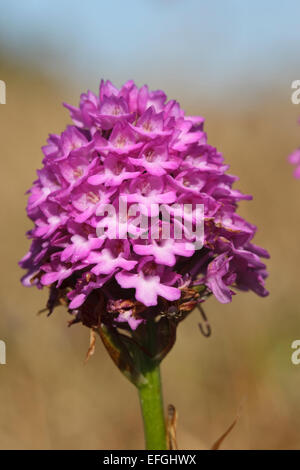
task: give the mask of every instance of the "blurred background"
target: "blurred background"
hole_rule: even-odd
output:
[[[25,213],[26,198],[24,194],[35,178],[35,170],[41,166],[41,148],[50,132],[61,132],[70,119],[61,102],[78,103],[80,93],[89,89],[96,92],[101,78],[110,79],[118,86],[132,77],[140,86],[146,83],[153,89],[163,88],[170,98],[176,98],[188,113],[205,115],[209,142],[223,152],[232,173],[240,177],[237,188],[254,195],[254,201],[240,204],[240,213],[259,227],[256,241],[270,251],[268,288],[271,296],[264,299],[245,293],[235,296],[231,305],[222,305],[212,299],[206,303],[206,312],[212,327],[212,337],[205,339],[198,328],[199,315],[196,311],[179,327],[177,344],[162,365],[165,402],[174,404],[179,412],[178,439],[180,449],[208,449],[240,412],[239,422],[222,446],[229,449],[295,449],[300,447],[300,367],[291,363],[291,341],[300,338],[299,268],[300,260],[299,238],[300,228],[299,200],[300,183],[294,180],[286,156],[300,144],[300,129],[297,124],[300,107],[291,103],[291,82],[300,78],[300,53],[299,1],[255,0],[249,1],[223,0],[133,0],[108,2],[92,0],[0,0],[0,79],[7,83],[7,104],[0,106],[1,203],[0,338],[7,344],[7,365],[0,365],[0,449],[143,449],[142,425],[137,395],[133,387],[117,370],[98,340],[95,355],[83,365],[90,338],[88,329],[79,325],[67,328],[68,314],[60,308],[49,318],[36,314],[45,305],[47,292],[23,288],[18,281],[22,274],[16,263],[30,247],[24,232],[31,227]]]

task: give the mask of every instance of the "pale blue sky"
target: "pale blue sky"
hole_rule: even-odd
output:
[[[238,86],[255,87],[259,85],[265,86],[271,80],[281,84],[300,77],[300,0],[123,0],[0,0],[0,48],[21,60],[37,63],[53,75],[69,77],[85,87],[95,88],[100,77],[109,78],[118,84],[129,78],[133,78],[140,84],[148,82],[151,86],[176,89],[185,85],[189,91],[195,90],[204,94],[217,95]]]

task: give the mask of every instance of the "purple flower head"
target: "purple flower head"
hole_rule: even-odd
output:
[[[266,268],[261,258],[267,258],[269,253],[251,243],[257,229],[236,213],[239,201],[252,199],[232,187],[237,178],[227,173],[228,169],[221,154],[207,142],[203,117],[187,116],[175,100],[168,101],[163,91],[150,91],[146,85],[139,89],[131,80],[118,89],[109,81],[102,81],[98,96],[90,91],[81,95],[79,107],[66,105],[74,122],[59,135],[51,134],[44,149],[43,169],[37,171],[37,178],[29,192],[27,212],[35,226],[27,233],[32,242],[29,252],[19,263],[27,272],[23,279],[23,285],[50,286],[49,312],[60,300],[66,304],[74,319],[92,327],[102,323],[112,326],[122,325],[134,330],[147,321],[148,316],[177,311],[187,313],[212,294],[222,303],[230,302],[235,292],[251,290],[264,297],[268,293],[265,288]],[[191,240],[189,230],[178,218],[181,206],[190,206],[186,218],[192,228],[197,222],[195,206],[203,204],[203,243],[200,250],[195,247],[196,234]],[[296,173],[300,178],[300,151],[296,151],[289,159],[298,166]],[[155,218],[151,229],[139,227],[137,221]],[[120,208],[120,200],[126,203],[125,217]],[[177,239],[175,234],[178,229],[183,230],[183,238]],[[164,216],[159,212],[159,205],[164,205]],[[163,237],[169,223],[169,237]],[[106,212],[108,204],[113,210],[113,214]],[[119,216],[118,224],[112,214]]]
[[[289,155],[288,159],[290,163],[296,167],[294,171],[294,177],[298,179],[300,179],[300,148],[298,148]],[[300,124],[300,119],[299,122]]]
[[[296,149],[289,157],[289,162],[294,165],[296,166],[294,173],[295,178],[300,179],[300,149]]]

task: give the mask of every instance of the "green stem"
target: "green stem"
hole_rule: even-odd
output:
[[[148,353],[139,350],[136,358],[138,367],[144,378],[143,382],[138,386],[140,400],[144,426],[145,444],[147,450],[163,450],[167,449],[165,420],[162,393],[159,362],[152,358],[156,355],[158,343],[157,326],[154,321],[149,320],[143,333],[143,345]]]
[[[145,443],[147,450],[164,450],[167,448],[166,441],[166,433],[161,385],[160,374],[160,366],[153,364],[149,359],[148,363],[144,369],[144,376],[146,380],[145,384],[139,387],[139,394],[141,406],[144,425]]]
[[[158,324],[153,320],[148,320],[146,324],[137,329],[132,342],[124,335],[120,335],[117,331],[107,327],[103,324],[96,330],[102,339],[103,343],[114,362],[125,376],[137,387],[139,394],[144,425],[145,441],[147,450],[167,450],[166,431],[161,386],[159,363],[161,359],[160,355],[161,345],[161,332],[158,328]]]

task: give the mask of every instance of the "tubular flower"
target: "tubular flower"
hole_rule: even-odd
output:
[[[27,212],[34,225],[27,235],[32,241],[30,249],[19,265],[27,270],[22,283],[27,286],[50,287],[48,306],[50,314],[55,306],[63,302],[73,316],[72,323],[80,321],[91,328],[101,324],[134,330],[156,314],[171,315],[175,312],[183,317],[199,303],[213,295],[222,303],[230,302],[234,292],[251,290],[262,296],[269,294],[265,288],[266,268],[260,257],[267,258],[269,253],[251,243],[257,228],[236,214],[239,201],[252,199],[232,187],[237,178],[227,173],[228,168],[219,152],[207,142],[203,118],[199,116],[187,116],[175,100],[168,101],[163,91],[150,91],[146,85],[139,89],[131,80],[118,89],[109,81],[101,81],[99,96],[89,91],[81,95],[79,108],[65,104],[74,122],[59,135],[50,134],[47,145],[43,147],[43,168],[37,171],[37,178],[29,192]],[[195,236],[190,237],[177,215],[178,207],[186,204],[190,208],[186,217],[193,228],[197,221],[196,204],[203,205],[203,242],[200,248],[195,248]],[[300,151],[290,156],[293,163],[300,164]],[[183,230],[183,238],[179,239],[173,233],[179,228]],[[109,213],[108,206],[113,208],[119,222]],[[164,217],[159,212],[158,206],[163,204],[165,211]],[[126,204],[125,217],[120,208],[120,202]],[[151,226],[140,223],[151,219],[155,219]],[[161,237],[164,230],[170,230],[169,237]]]

